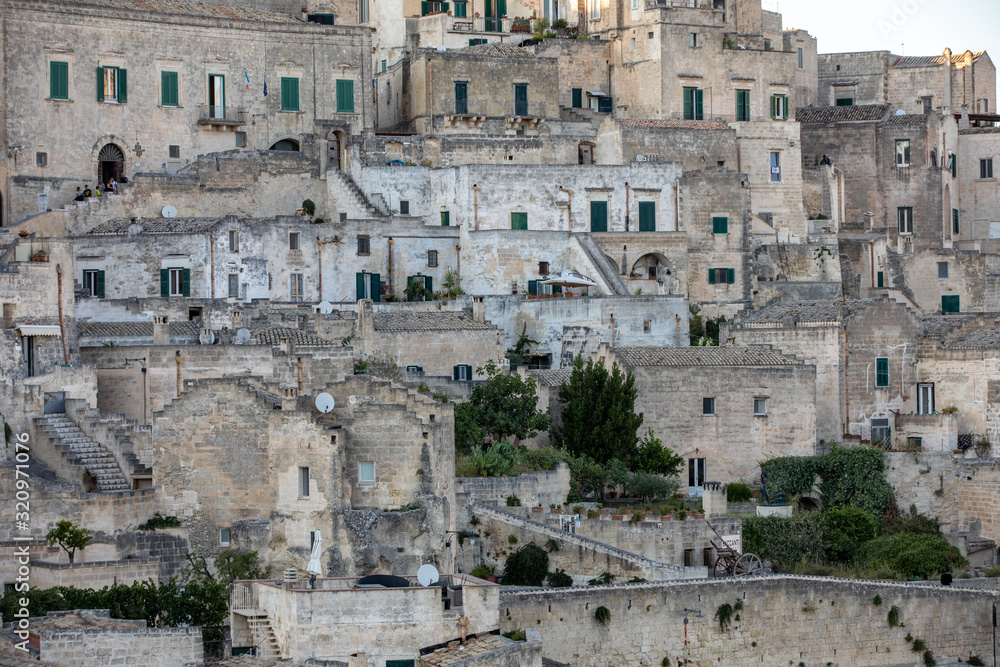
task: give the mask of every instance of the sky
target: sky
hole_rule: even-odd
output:
[[[818,40],[819,53],[886,50],[898,55],[916,56],[939,55],[947,46],[954,53],[987,50],[993,63],[1000,66],[1000,1],[995,0],[767,0],[762,0],[763,9],[780,12],[783,16],[783,28],[804,28]]]

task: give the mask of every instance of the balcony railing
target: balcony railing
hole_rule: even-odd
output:
[[[247,124],[248,113],[246,108],[222,105],[209,105],[199,105],[199,115],[198,124],[203,125],[238,126]]]

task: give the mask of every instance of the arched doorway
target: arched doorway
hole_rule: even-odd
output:
[[[286,151],[297,152],[300,150],[299,143],[292,139],[281,139],[270,147],[270,150],[275,151]]]
[[[661,253],[647,253],[638,258],[631,267],[630,275],[646,279],[657,280],[672,275],[666,259]]]
[[[587,142],[578,144],[578,164],[583,165],[594,165],[594,144]]]
[[[341,143],[337,132],[334,132],[330,137],[328,141],[328,164],[330,167],[334,167],[338,170],[342,170],[342,164],[340,150]]]
[[[120,181],[124,173],[124,155],[121,149],[117,146],[113,144],[107,144],[99,151],[98,158],[98,172],[99,184],[102,186],[111,180]]]

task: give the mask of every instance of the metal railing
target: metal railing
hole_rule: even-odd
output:
[[[14,256],[16,248],[20,239],[14,236],[6,247],[0,246],[0,273],[10,273],[17,272],[16,268],[9,265]]]
[[[199,106],[199,116],[198,123],[208,125],[245,125],[248,121],[248,113],[246,107],[238,107],[222,105],[211,105],[205,104]]]

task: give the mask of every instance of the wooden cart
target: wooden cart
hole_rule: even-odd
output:
[[[755,553],[743,553],[728,545],[707,519],[706,522],[718,539],[718,544],[715,540],[709,539],[716,552],[716,558],[713,569],[713,577],[732,576],[751,576],[763,574],[763,566],[761,560]]]

